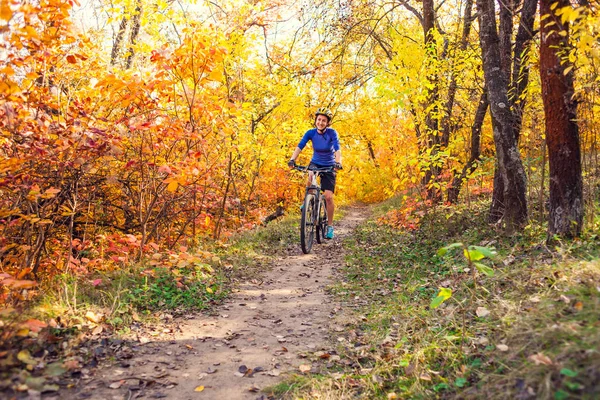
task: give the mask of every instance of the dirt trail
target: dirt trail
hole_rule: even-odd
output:
[[[120,344],[115,364],[97,369],[88,382],[80,382],[75,398],[104,399],[156,398],[181,399],[262,399],[258,390],[279,383],[288,372],[300,373],[299,368],[315,367],[303,356],[330,349],[328,338],[332,328],[330,320],[341,309],[324,290],[333,282],[335,269],[344,263],[343,239],[367,216],[367,208],[355,207],[349,209],[346,215],[336,226],[336,238],[323,245],[314,245],[312,254],[302,255],[299,244],[296,254],[278,259],[265,275],[239,285],[229,300],[219,308],[214,316],[199,315],[175,321],[175,332],[162,332],[151,338],[143,338],[139,341]],[[194,390],[200,386],[205,386],[201,393]]]

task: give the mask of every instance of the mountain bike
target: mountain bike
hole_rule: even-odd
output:
[[[318,179],[321,173],[334,171],[334,167],[318,168],[307,166],[302,166],[296,165],[294,169],[304,172],[313,172],[311,184],[306,188],[301,217],[300,231],[301,247],[304,254],[310,253],[315,237],[318,244],[321,244],[325,239],[328,218],[327,213],[325,196],[321,193],[321,187]]]

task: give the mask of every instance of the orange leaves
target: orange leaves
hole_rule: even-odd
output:
[[[36,333],[40,332],[43,328],[47,327],[47,325],[45,322],[37,320],[38,319],[30,319],[21,324],[21,326],[26,328],[30,331]]]
[[[220,43],[225,39],[217,32],[209,32],[204,28],[198,27],[188,32],[180,46],[172,50],[164,48],[152,51],[151,61],[156,64],[159,71],[172,71],[173,75],[168,79],[174,79],[173,83],[181,84],[183,91],[193,90],[196,95],[200,94],[204,96],[210,92],[201,93],[204,85],[214,82],[220,82],[223,78],[223,70],[220,65],[227,51]],[[192,84],[188,88],[184,86]]]
[[[3,0],[1,4],[0,5],[0,19],[4,21],[9,22],[13,16],[13,12],[8,2]]]
[[[37,287],[38,283],[34,281],[30,280],[17,279],[12,275],[5,273],[0,273],[0,306],[5,306],[12,303],[13,304],[24,300],[28,300],[30,296],[28,292],[32,292],[30,289]]]
[[[219,82],[224,78],[223,71],[221,69],[215,68],[208,74],[207,79],[210,80]]]
[[[5,273],[0,273],[0,287],[4,286],[10,289],[16,290],[21,289],[29,289],[37,286],[37,282],[29,280],[15,279],[12,275]]]
[[[0,95],[12,95],[20,92],[21,90],[18,84],[17,83],[10,80],[6,80],[4,81],[0,81]]]
[[[6,40],[7,58],[0,62],[0,124],[7,127],[1,143],[12,156],[1,159],[0,227],[5,234],[0,240],[0,248],[5,249],[3,261],[13,271],[26,260],[33,260],[31,267],[47,276],[62,271],[85,274],[98,269],[115,268],[175,245],[195,241],[198,236],[223,236],[251,226],[294,195],[289,189],[289,176],[279,162],[288,155],[288,136],[301,134],[306,110],[298,105],[306,88],[294,87],[293,81],[279,85],[279,77],[265,67],[253,48],[253,36],[242,30],[193,24],[182,30],[179,44],[145,43],[135,48],[134,68],[106,67],[108,55],[97,47],[102,37],[76,37],[69,29],[69,2],[51,0],[40,3],[28,3],[0,10],[0,23],[19,13],[27,23],[10,25]],[[265,20],[265,10],[237,12],[234,26]],[[151,260],[159,264],[193,265],[191,258],[166,256]],[[27,90],[13,82],[15,71],[26,75]],[[141,26],[150,37],[156,26]],[[206,261],[198,261],[204,272],[209,273]],[[21,290],[32,284],[21,280]],[[344,176],[347,186],[353,180]],[[10,95],[10,106],[3,101]]]
[[[37,286],[37,282],[29,280],[17,280],[10,278],[4,278],[0,283],[1,284],[15,290],[22,289],[29,289],[34,287]]]
[[[423,210],[428,206],[426,202],[422,202],[414,198],[409,198],[405,196],[404,202],[400,208],[392,210],[378,220],[378,223],[389,225],[398,229],[415,230],[419,227],[420,222],[425,213]]]
[[[177,189],[179,185],[178,181],[174,179],[168,179],[164,182],[167,183],[168,181],[167,190],[170,192],[175,192]]]
[[[159,167],[158,170],[159,173],[163,173],[167,175],[170,175],[172,172],[171,168],[167,165],[166,164]]]

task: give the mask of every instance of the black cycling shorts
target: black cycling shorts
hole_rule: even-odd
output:
[[[336,177],[337,173],[334,171],[330,172],[324,172],[320,173],[321,181],[321,187],[323,191],[328,190],[335,192],[336,181]],[[310,167],[319,168],[326,168],[329,166],[320,166],[314,163],[310,163]]]

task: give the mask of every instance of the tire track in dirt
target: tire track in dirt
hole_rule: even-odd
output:
[[[343,219],[336,224],[336,238],[321,245],[314,244],[312,254],[303,255],[298,244],[297,253],[277,259],[263,276],[240,284],[229,299],[211,317],[203,314],[176,319],[174,332],[163,332],[150,339],[120,344],[120,351],[126,351],[127,356],[109,366],[100,367],[86,382],[82,381],[76,390],[76,398],[104,399],[162,398],[175,399],[262,399],[259,390],[278,383],[289,373],[299,373],[301,368],[316,368],[304,355],[330,350],[329,338],[333,316],[341,309],[326,292],[326,288],[333,283],[335,269],[344,265],[343,241],[368,214],[367,207],[350,207]],[[201,392],[194,391],[200,386],[205,386]]]

